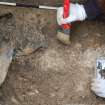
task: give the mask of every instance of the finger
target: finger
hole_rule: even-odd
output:
[[[101,89],[99,88],[101,87],[96,86],[91,86],[91,89],[96,91]]]
[[[98,94],[103,92],[101,89],[97,88],[91,87],[91,90],[96,93]]]
[[[96,87],[100,88],[101,86],[101,84],[96,82],[92,82],[94,83],[91,83],[91,87]]]
[[[97,96],[105,98],[105,91],[104,93],[100,92],[94,92]]]
[[[99,80],[96,79],[92,81],[94,82],[91,83],[91,86],[96,86],[101,88],[105,88],[105,81],[101,79]]]
[[[63,7],[59,7],[61,8],[58,8],[57,13],[57,22],[60,26],[63,18]]]
[[[104,85],[98,84],[96,84],[92,83],[91,86],[91,90],[95,92],[99,93],[102,92],[100,93],[105,93],[105,83]]]
[[[62,20],[62,24],[64,24],[71,23],[75,21],[75,17],[72,16],[71,18],[70,16],[67,18]]]
[[[101,79],[93,79],[92,82],[95,83],[100,83]]]
[[[57,12],[58,16],[59,17],[63,16],[63,7],[60,7]]]
[[[101,93],[105,93],[105,89],[104,88],[92,87],[91,86],[91,90],[96,93],[98,94]]]

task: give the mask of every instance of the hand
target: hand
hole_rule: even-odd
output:
[[[83,5],[77,4],[75,4],[71,3],[70,6],[70,14],[68,18],[64,19],[63,16],[63,7],[58,8],[57,13],[57,21],[59,25],[70,23],[76,21],[82,21],[86,19],[87,17],[85,10]]]
[[[101,78],[102,79],[94,79],[91,85],[91,90],[98,96],[105,98],[105,79]]]

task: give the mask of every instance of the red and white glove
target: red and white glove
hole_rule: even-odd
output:
[[[68,18],[64,19],[63,16],[63,7],[59,7],[57,11],[57,21],[59,25],[60,25],[73,22],[76,21],[82,21],[86,19],[87,17],[87,15],[85,11],[84,6],[79,4],[75,4],[71,3],[70,6],[70,14]]]

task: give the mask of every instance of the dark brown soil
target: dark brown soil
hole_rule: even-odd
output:
[[[6,80],[0,89],[0,105],[80,105],[104,105],[105,103],[104,99],[98,97],[94,95],[90,89],[91,78],[94,78],[95,70],[95,62],[97,57],[105,55],[105,23],[97,20],[93,21],[87,21],[80,23],[75,23],[73,26],[71,37],[72,44],[70,46],[66,46],[59,42],[56,37],[58,27],[56,21],[56,11],[51,11],[31,9],[21,8],[13,8],[1,6],[0,9],[4,12],[11,12],[13,15],[13,19],[8,21],[13,25],[12,29],[13,33],[9,34],[13,36],[11,41],[11,36],[7,38],[10,43],[12,42],[17,49],[17,51],[24,49],[28,45],[35,45],[34,48],[40,44],[42,48],[39,49],[33,53],[28,55],[29,56],[24,56],[20,55],[20,56],[14,59],[9,70]],[[2,24],[2,30],[0,34],[2,37],[2,33],[5,36],[7,34],[2,32],[6,31]],[[43,48],[44,44],[48,48]],[[27,37],[31,40],[26,41]],[[46,2],[42,0],[41,3]],[[23,41],[22,45],[20,43]]]

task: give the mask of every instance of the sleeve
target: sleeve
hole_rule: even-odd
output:
[[[84,5],[84,7],[87,15],[87,19],[91,20],[96,18],[96,17],[101,15],[102,14],[101,10],[102,11],[100,7],[99,6],[98,0],[91,0],[87,1]]]

